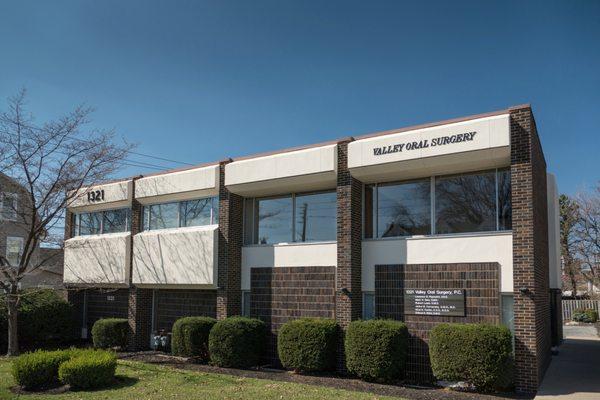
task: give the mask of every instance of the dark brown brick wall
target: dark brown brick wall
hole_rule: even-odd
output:
[[[410,332],[409,355],[407,363],[407,378],[412,381],[428,382],[433,380],[427,343],[429,332],[435,325],[443,322],[468,323],[482,322],[500,323],[500,298],[499,281],[500,267],[498,263],[464,263],[466,264],[375,265],[375,293],[376,317],[405,321]],[[404,315],[403,289],[466,289],[466,317],[441,317]]]
[[[163,330],[170,332],[175,321],[180,318],[190,316],[204,316],[216,318],[216,290],[186,290],[182,289],[162,290],[155,290],[155,330]]]
[[[129,289],[129,298],[128,311],[129,327],[128,346],[130,351],[136,351],[148,349],[150,346],[150,341],[152,330],[152,312],[153,290],[133,287]]]
[[[362,183],[356,179],[352,177],[348,169],[348,141],[338,143],[337,170],[337,257],[336,298],[336,319],[341,327],[338,354],[338,372],[345,373],[345,366],[343,344],[344,330],[350,322],[361,318],[362,312],[362,291],[361,287],[362,259]]]
[[[217,311],[217,318],[222,319],[228,316],[241,315],[241,250],[243,238],[243,198],[228,191],[224,184],[225,162],[220,164],[219,215],[218,260],[218,270]]]
[[[512,204],[513,214],[513,256],[515,345],[516,389],[521,392],[536,392],[550,359],[551,331],[548,253],[546,166],[533,115],[529,105],[510,110]]]
[[[251,287],[250,312],[251,316],[262,319],[270,327],[267,348],[267,362],[279,367],[276,345],[277,332],[280,326],[290,320],[305,317],[335,318],[335,267],[286,267],[264,268],[251,268]]]
[[[72,308],[73,332],[74,337],[78,339],[82,337],[82,328],[86,322],[84,320],[85,294],[83,290],[68,289],[67,294],[67,301],[71,304]]]

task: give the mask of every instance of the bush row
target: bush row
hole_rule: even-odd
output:
[[[596,310],[592,309],[587,309],[585,310],[575,310],[572,315],[572,320],[577,322],[592,323],[596,323],[598,320],[598,313]]]
[[[71,350],[47,351],[40,350],[30,353],[26,353],[16,358],[12,364],[12,373],[16,383],[29,390],[38,390],[53,387],[60,383],[68,384],[75,389],[89,389],[104,386],[110,383],[114,378],[116,366],[116,355],[110,351],[87,349],[69,349]]]
[[[55,348],[71,344],[75,340],[72,313],[72,307],[69,303],[53,290],[47,290],[38,290],[27,292],[21,297],[19,308],[19,320],[18,324],[19,342],[22,349],[31,350],[38,348]],[[7,310],[4,296],[0,294],[0,353],[5,353],[7,349]]]

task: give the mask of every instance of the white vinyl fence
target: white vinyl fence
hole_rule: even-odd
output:
[[[562,300],[562,313],[564,322],[571,321],[571,317],[573,312],[577,310],[593,309],[600,313],[600,300]]]

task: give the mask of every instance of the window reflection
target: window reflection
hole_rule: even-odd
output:
[[[181,226],[192,226],[211,225],[211,212],[212,198],[207,198],[205,199],[201,199],[182,202],[180,212],[181,222]]]
[[[269,244],[285,242],[290,242],[292,238],[292,198],[289,196],[280,198],[262,199],[256,200],[255,221],[257,228],[257,235],[258,243],[263,244]]]
[[[512,230],[512,214],[511,191],[511,187],[510,170],[498,170],[498,226],[499,230]]]
[[[102,233],[108,233],[125,232],[129,230],[128,225],[128,219],[129,209],[119,209],[115,210],[105,211],[103,215],[103,224]]]
[[[149,230],[160,229],[175,228],[179,226],[178,203],[167,203],[163,204],[150,205],[149,209]]]
[[[314,241],[336,240],[337,225],[336,224],[336,192],[328,192],[326,193],[321,193],[296,196],[296,212],[295,241],[299,242]]]
[[[378,237],[391,237],[429,234],[431,229],[430,188],[430,180],[411,182],[393,185],[378,186]]]
[[[496,230],[496,202],[495,171],[483,173],[436,178],[435,210],[436,216],[436,233],[440,234],[449,233],[492,231]]]
[[[101,223],[102,213],[100,212],[98,213],[84,213],[79,215],[79,235],[86,235],[101,234]]]

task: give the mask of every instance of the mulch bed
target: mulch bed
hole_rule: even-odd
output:
[[[119,353],[119,359],[137,361],[153,364],[158,364],[184,370],[231,375],[239,377],[273,380],[323,386],[371,393],[376,395],[400,397],[417,400],[463,400],[486,399],[492,400],[507,399],[531,399],[532,397],[517,395],[513,393],[490,395],[486,394],[461,392],[428,386],[398,385],[389,385],[365,382],[358,379],[329,375],[300,375],[288,371],[264,368],[248,370],[244,369],[224,368],[203,364],[199,364],[185,358],[172,356],[164,353],[151,351],[149,352]]]

